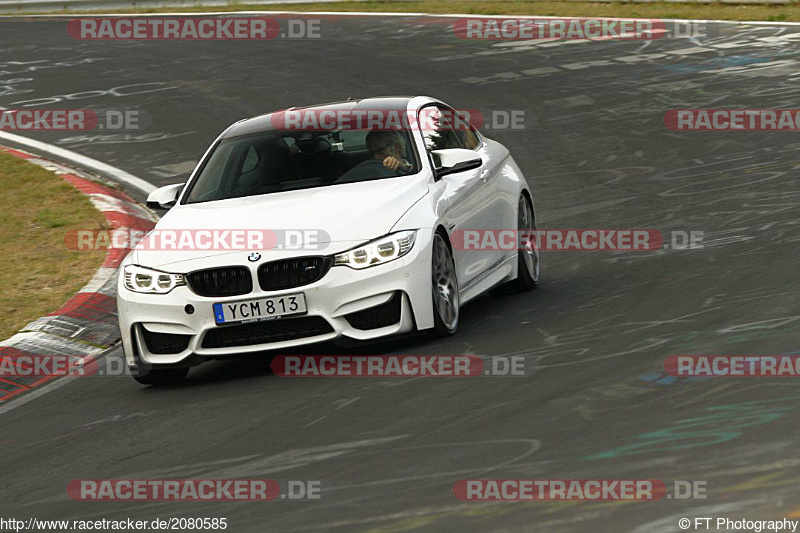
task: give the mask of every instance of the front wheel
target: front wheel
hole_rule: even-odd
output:
[[[518,206],[518,228],[521,238],[517,240],[522,244],[518,253],[518,276],[515,282],[515,288],[520,291],[527,291],[535,289],[540,284],[541,274],[541,263],[539,247],[537,245],[535,217],[531,201],[525,194],[520,194]]]
[[[452,254],[444,238],[440,233],[436,233],[433,240],[432,253],[432,290],[434,323],[433,334],[438,337],[453,335],[457,331],[459,316],[459,306],[458,283]]]

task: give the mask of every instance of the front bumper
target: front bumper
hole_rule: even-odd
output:
[[[196,294],[187,286],[178,287],[166,295],[133,293],[126,288],[120,275],[117,298],[119,321],[124,351],[128,365],[135,366],[134,352],[146,364],[182,364],[194,355],[208,358],[221,357],[273,349],[282,349],[345,337],[357,340],[369,340],[419,329],[426,329],[433,326],[430,280],[431,250],[431,230],[420,229],[417,234],[415,245],[406,256],[386,264],[360,270],[342,266],[332,267],[326,275],[312,284],[281,291],[262,291],[255,282],[252,293],[233,297],[204,297]],[[244,328],[236,325],[216,326],[212,308],[213,303],[235,302],[260,297],[272,297],[304,292],[307,309],[306,320],[298,321],[296,331],[292,331],[294,317],[256,323]],[[399,318],[396,323],[379,327],[370,326],[369,312],[359,315],[361,320],[353,320],[354,313],[368,309],[386,309],[399,299]],[[259,263],[246,265],[256,281]],[[234,334],[216,332],[224,328],[241,328]],[[188,303],[194,307],[194,314],[187,314],[185,309]],[[229,346],[229,337],[235,337],[237,345]],[[154,338],[164,340],[155,345]],[[279,328],[281,333],[272,335]]]

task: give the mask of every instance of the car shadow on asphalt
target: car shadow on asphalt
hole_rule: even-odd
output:
[[[325,342],[283,350],[262,351],[240,356],[234,356],[208,361],[198,366],[193,367],[185,380],[177,384],[162,386],[150,386],[142,389],[151,391],[190,388],[206,385],[268,378],[282,379],[271,371],[270,365],[274,358],[283,355],[353,355],[357,356],[380,355],[454,355],[453,343],[459,344],[459,334],[445,338],[433,338],[428,331],[403,334],[371,341],[339,340],[332,342]],[[505,309],[526,295],[533,295],[541,291],[520,294],[506,287],[501,286],[475,299],[461,309],[461,335],[469,331],[470,323],[480,321],[487,311],[487,307],[498,310]]]

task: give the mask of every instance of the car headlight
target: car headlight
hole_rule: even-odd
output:
[[[164,294],[168,293],[173,289],[178,286],[186,285],[185,275],[163,272],[135,265],[126,265],[123,270],[124,283],[126,288],[134,292]]]
[[[410,230],[395,233],[388,235],[354,249],[335,255],[334,260],[334,266],[342,265],[357,269],[361,269],[389,262],[403,256],[411,250],[415,241],[416,231]]]

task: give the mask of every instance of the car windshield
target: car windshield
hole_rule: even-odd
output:
[[[419,161],[407,130],[374,131],[343,130],[306,132],[273,131],[222,140],[210,155],[190,189],[185,203],[197,203],[256,195],[403,176],[419,172]],[[397,164],[390,160],[384,164],[388,157],[393,157]]]

